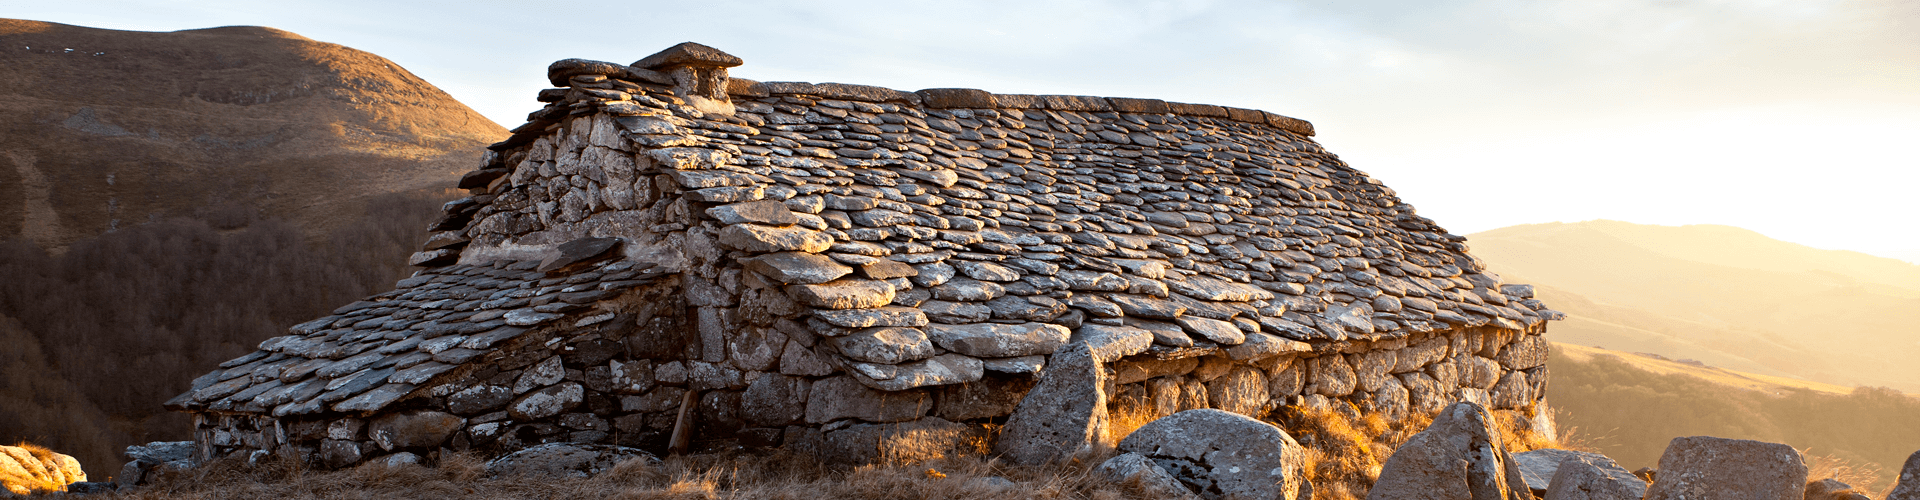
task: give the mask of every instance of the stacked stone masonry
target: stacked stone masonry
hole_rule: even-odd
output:
[[[895,90],[861,85],[750,81],[727,76],[739,59],[697,44],[683,44],[630,65],[570,59],[553,64],[543,106],[459,182],[472,196],[449,203],[414,264],[427,268],[385,292],[303,324],[199,379],[168,407],[194,413],[202,458],[267,449],[338,467],[386,453],[473,449],[502,453],[550,441],[603,442],[663,450],[677,425],[690,427],[693,440],[788,446],[856,460],[873,459],[873,440],[906,431],[977,437],[1012,413],[1056,349],[1074,341],[1090,344],[1105,369],[1109,409],[1165,414],[1207,407],[1256,416],[1280,406],[1348,401],[1369,412],[1435,411],[1456,400],[1509,409],[1531,406],[1545,393],[1545,321],[1563,316],[1533,298],[1531,286],[1503,283],[1454,236],[1415,212],[1387,188],[1319,147],[1307,122],[1260,111],[1142,99],[995,94],[969,89]]]

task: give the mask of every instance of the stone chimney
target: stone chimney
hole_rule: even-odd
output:
[[[728,68],[744,64],[742,59],[711,47],[692,42],[684,42],[634,62],[630,66],[661,72],[674,80],[674,91],[692,107],[705,113],[733,114],[734,110],[727,91],[729,82]]]

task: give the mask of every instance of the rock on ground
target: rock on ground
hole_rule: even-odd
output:
[[[1170,473],[1147,457],[1137,453],[1124,453],[1108,460],[1099,466],[1098,471],[1107,481],[1133,489],[1147,498],[1178,499],[1191,499],[1199,497],[1184,486]]]
[[[1906,460],[1900,473],[1896,487],[1892,490],[1886,500],[1920,500],[1920,451],[1916,451]]]
[[[1569,456],[1559,463],[1544,494],[1544,498],[1558,500],[1637,500],[1642,498],[1647,488],[1647,483],[1608,458],[1597,454],[1584,453]]]
[[[1522,475],[1522,479],[1535,494],[1543,494],[1548,487],[1562,461],[1570,459],[1581,458],[1612,461],[1602,454],[1556,449],[1542,449],[1513,454],[1513,458]]]
[[[1808,500],[1872,500],[1872,499],[1856,491],[1849,485],[1836,479],[1828,478],[1807,483],[1803,499]]]
[[[993,450],[1017,464],[1036,465],[1067,461],[1091,451],[1094,444],[1105,431],[1107,423],[1107,396],[1104,389],[1106,375],[1092,348],[1080,341],[1062,348],[1052,356],[1034,389],[1025,396],[1001,430]]]
[[[1799,452],[1786,444],[1699,436],[1674,438],[1660,459],[1656,479],[1647,492],[1645,500],[1734,500],[1796,500],[1803,497],[1808,470]]]
[[[568,443],[550,443],[524,449],[488,462],[485,467],[490,477],[535,476],[584,478],[593,476],[627,460],[636,459],[658,462],[653,456],[639,449],[611,445]]]
[[[1462,402],[1453,404],[1442,410],[1431,425],[1408,440],[1388,459],[1367,498],[1371,500],[1424,499],[1528,500],[1532,495],[1523,480],[1520,472],[1493,429],[1493,418],[1487,410],[1477,404]]]
[[[1189,493],[1196,493],[1205,498],[1296,500],[1304,481],[1305,450],[1291,436],[1275,426],[1239,414],[1213,409],[1195,409],[1181,412],[1149,423],[1123,439],[1118,446],[1119,450],[1148,459]],[[1115,470],[1132,470],[1131,474],[1156,475],[1150,466],[1115,461],[1128,455],[1109,460]]]

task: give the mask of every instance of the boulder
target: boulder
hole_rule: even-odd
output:
[[[1698,500],[1735,499],[1748,500],[1799,499],[1804,495],[1807,468],[1800,453],[1789,445],[1748,440],[1726,439],[1707,436],[1692,436],[1673,439],[1660,459],[1656,479],[1646,493],[1645,500]]]
[[[1513,458],[1522,475],[1522,479],[1535,494],[1542,494],[1547,488],[1561,462],[1572,458],[1607,459],[1603,454],[1557,449],[1542,449],[1513,454]]]
[[[994,447],[995,452],[1018,464],[1035,465],[1064,462],[1090,453],[1108,425],[1105,369],[1087,344],[1076,342],[1063,347],[1052,356],[1034,389],[1025,396],[1002,428]]]
[[[382,448],[389,451],[407,448],[430,448],[439,446],[465,425],[466,419],[446,413],[434,411],[417,410],[390,414],[374,419],[367,430],[370,438]]]
[[[1119,451],[1140,455],[1152,461],[1173,477],[1189,492],[1208,498],[1239,499],[1296,499],[1305,481],[1305,450],[1288,434],[1275,426],[1244,416],[1214,409],[1198,409],[1184,411],[1149,423],[1126,437],[1118,445]]]
[[[1200,498],[1185,487],[1168,471],[1140,453],[1124,453],[1108,460],[1100,465],[1097,472],[1108,481],[1132,489],[1148,498],[1165,499],[1195,499]]]
[[[1920,500],[1920,451],[1916,451],[1906,460],[1898,478],[1896,486],[1889,494],[1886,500]]]
[[[639,449],[610,445],[575,443],[549,443],[535,446],[518,451],[488,462],[485,467],[489,477],[514,477],[587,478],[598,474],[628,460],[644,460],[650,462],[659,462],[653,456]]]
[[[1808,482],[1803,495],[1803,500],[1872,500],[1871,498],[1853,489],[1850,485],[1832,478]]]
[[[897,327],[876,327],[864,329],[851,335],[832,338],[828,340],[843,355],[852,360],[872,363],[895,364],[929,358],[935,354],[934,348],[923,331],[915,328]]]
[[[1449,405],[1438,414],[1431,425],[1408,440],[1387,460],[1367,498],[1373,500],[1446,498],[1444,499],[1515,500],[1530,499],[1532,495],[1515,463],[1504,447],[1493,427],[1495,420],[1486,409],[1476,404],[1463,402]]]
[[[1558,464],[1544,494],[1545,498],[1571,500],[1636,500],[1642,498],[1647,487],[1646,482],[1608,458],[1597,454],[1584,453],[1568,456]]]

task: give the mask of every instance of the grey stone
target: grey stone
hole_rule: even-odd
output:
[[[885,378],[866,377],[865,372],[856,368],[852,373],[860,382],[874,388],[889,391],[898,391],[921,387],[974,382],[978,380],[984,375],[984,363],[979,359],[957,354],[944,354],[928,359],[901,364],[893,368],[892,374]],[[859,366],[873,366],[863,364],[855,363]]]
[[[1125,318],[1124,325],[1146,330],[1153,334],[1154,338],[1153,343],[1156,344],[1177,347],[1190,347],[1194,345],[1192,338],[1179,326],[1174,324],[1155,321],[1148,321],[1131,318]]]
[[[888,392],[873,389],[848,377],[830,377],[813,382],[809,390],[804,420],[810,424],[821,424],[851,418],[871,422],[899,422],[913,420],[925,415],[931,408],[933,400],[925,391]]]
[[[1531,404],[1534,400],[1533,385],[1524,371],[1510,371],[1491,391],[1491,403],[1493,408],[1508,409],[1520,408]]]
[[[1311,392],[1330,397],[1344,396],[1353,392],[1357,384],[1356,372],[1343,355],[1331,354],[1308,359],[1309,371],[1308,378],[1314,383]]]
[[[1209,481],[1223,499],[1296,499],[1305,480],[1305,449],[1283,430],[1266,423],[1241,415],[1213,409],[1195,409],[1181,412],[1149,423],[1127,436],[1118,445],[1119,451],[1139,454],[1149,458],[1179,461],[1195,465],[1184,472]]]
[[[561,381],[566,374],[561,357],[557,356],[550,356],[524,371],[515,381],[512,392],[517,395],[522,394],[530,390],[546,386]]]
[[[902,327],[876,327],[865,329],[847,336],[831,338],[827,341],[836,347],[843,356],[856,361],[887,364],[896,364],[923,359],[933,356],[935,351],[926,334],[921,329]]]
[[[373,442],[388,451],[411,448],[431,448],[439,446],[465,425],[466,419],[446,413],[426,410],[415,410],[384,415],[374,419],[369,423],[368,434]]]
[[[952,324],[968,324],[985,322],[991,318],[992,311],[990,307],[975,303],[955,302],[932,300],[922,304],[918,307],[933,322]]]
[[[1108,419],[1105,369],[1087,344],[1075,342],[1054,353],[1034,389],[1026,395],[1003,427],[993,450],[1015,464],[1036,465],[1065,462],[1091,453],[1097,441],[1105,434]]]
[[[1573,459],[1605,459],[1604,455],[1592,453],[1558,449],[1542,449],[1512,454],[1513,458],[1522,475],[1522,479],[1535,494],[1544,494],[1562,461]]]
[[[751,252],[771,252],[794,251],[809,253],[818,253],[826,251],[831,247],[833,239],[823,233],[796,227],[776,227],[746,223],[727,226],[718,233],[718,241],[722,244],[735,249]]]
[[[322,441],[318,451],[321,462],[327,467],[337,469],[349,467],[359,463],[365,458],[364,453],[359,443],[354,441],[327,439]]]
[[[912,283],[919,287],[932,287],[942,285],[956,276],[957,271],[954,267],[943,262],[934,262],[932,263],[911,265],[917,272],[911,278]]]
[[[1790,446],[1783,444],[1700,436],[1673,439],[1659,461],[1658,473],[1644,496],[1645,500],[1789,499],[1801,499],[1805,491],[1807,467],[1800,453]]]
[[[1498,358],[1501,365],[1510,370],[1521,370],[1544,365],[1547,361],[1549,346],[1548,342],[1542,335],[1521,335],[1518,339],[1504,347]]]
[[[1896,486],[1889,494],[1886,500],[1920,500],[1920,451],[1917,451],[1908,457],[1899,473]]]
[[[528,393],[520,397],[509,406],[509,414],[516,419],[526,421],[536,420],[558,415],[574,408],[583,401],[584,391],[581,385],[569,382],[552,386]]]
[[[830,282],[852,273],[853,269],[828,257],[816,254],[795,252],[781,252],[745,259],[741,259],[747,269],[784,284],[817,284]]]
[[[933,390],[936,401],[932,415],[952,421],[963,421],[1002,417],[1012,413],[1026,393],[1031,390],[1035,383],[1031,377],[984,377],[980,380],[972,383],[946,385]]]
[[[1112,364],[1114,383],[1122,385],[1145,381],[1152,378],[1159,377],[1183,375],[1191,372],[1200,364],[1199,358],[1183,358],[1168,360],[1149,358],[1133,360],[1123,360]]]
[[[1115,361],[1123,357],[1141,353],[1151,346],[1155,336],[1148,331],[1138,328],[1122,326],[1087,324],[1076,330],[1071,342],[1085,344],[1099,363],[1107,363]]]
[[[1169,499],[1195,499],[1199,498],[1195,493],[1185,487],[1170,473],[1142,454],[1129,452],[1115,456],[1102,463],[1097,471],[1107,482],[1130,487],[1150,498]]]
[[[809,381],[800,377],[771,374],[764,374],[752,381],[741,395],[739,410],[740,417],[749,424],[757,426],[782,426],[798,423],[804,417]]]
[[[591,478],[627,460],[642,460],[652,463],[658,463],[658,459],[639,449],[600,444],[570,443],[550,443],[530,447],[487,462],[485,466],[488,476],[498,478],[526,477],[531,478]]]
[[[782,374],[805,376],[824,376],[834,372],[835,368],[810,349],[798,342],[790,340],[783,351],[779,363],[779,370]]]
[[[1555,500],[1639,500],[1643,497],[1648,486],[1646,482],[1629,472],[1607,457],[1596,454],[1583,454],[1566,457],[1557,464],[1544,492],[1544,498]]]
[[[785,288],[788,294],[800,303],[815,307],[830,309],[869,309],[885,306],[892,302],[895,294],[895,287],[883,281],[856,279],[844,279],[839,281],[821,284],[790,285]]]
[[[995,358],[982,360],[984,370],[993,372],[1011,374],[1031,374],[1038,373],[1046,366],[1047,356],[1043,355],[1034,355],[1011,358]]]
[[[1263,333],[1254,332],[1245,334],[1244,342],[1227,349],[1227,353],[1233,360],[1254,363],[1274,357],[1287,354],[1308,352],[1312,351],[1312,346],[1304,342],[1294,341]]]
[[[980,302],[991,300],[1005,295],[1005,289],[998,284],[967,278],[956,278],[943,284],[929,288],[935,299],[949,301]]]
[[[1162,319],[1172,319],[1179,318],[1186,311],[1186,307],[1171,301],[1146,296],[1123,294],[1112,294],[1105,297],[1110,301],[1115,304],[1128,316],[1145,318]]]
[[[616,238],[579,238],[557,246],[555,252],[542,261],[536,270],[542,272],[557,270],[577,263],[588,262],[611,254],[613,249],[621,242]]]
[[[712,207],[706,210],[706,214],[727,225],[746,223],[755,223],[778,227],[792,226],[800,221],[782,201],[763,200]]]
[[[1430,425],[1398,448],[1386,462],[1367,498],[1373,500],[1450,498],[1482,500],[1523,500],[1532,496],[1519,471],[1493,427],[1494,417],[1480,406],[1469,403],[1455,403],[1442,410]]]
[[[896,261],[884,259],[879,259],[873,262],[861,265],[860,271],[865,277],[873,279],[910,278],[918,276],[920,271],[912,266]]]
[[[1004,266],[988,262],[957,260],[952,265],[962,274],[975,280],[991,282],[1008,282],[1020,280],[1021,275],[1017,272]]]
[[[926,314],[919,309],[909,307],[888,306],[870,309],[824,310],[815,311],[814,316],[834,325],[849,328],[886,327],[922,327],[930,324]]]
[[[1003,324],[997,323],[978,323],[966,325],[929,325],[926,330],[927,336],[942,348],[956,353],[983,358],[1007,358],[1051,353],[1067,342],[1071,334],[1065,327],[1044,323]]]
[[[1371,402],[1375,410],[1390,421],[1398,421],[1407,417],[1411,409],[1411,393],[1399,379],[1394,377],[1389,377],[1378,390],[1372,392]]]
[[[1395,365],[1395,352],[1388,350],[1373,350],[1353,355],[1348,361],[1355,367],[1356,380],[1359,390],[1370,392],[1378,390],[1387,379],[1392,378],[1390,371]]]
[[[1274,298],[1273,293],[1250,285],[1230,282],[1206,276],[1196,276],[1185,280],[1169,279],[1164,281],[1172,291],[1199,300],[1226,302],[1242,302],[1258,300],[1270,300]]]
[[[1222,345],[1237,345],[1245,341],[1245,335],[1240,329],[1231,323],[1224,321],[1193,316],[1183,316],[1174,320],[1189,333]]]
[[[398,467],[410,465],[418,466],[423,464],[423,460],[419,455],[409,452],[400,452],[388,455],[380,459],[376,462],[386,467]],[[258,453],[265,453],[265,450],[259,450]]]
[[[122,455],[131,460],[140,461],[155,464],[191,459],[194,455],[196,447],[193,441],[160,442],[156,441],[141,445],[127,446]]]
[[[1213,408],[1251,417],[1263,416],[1269,398],[1266,377],[1257,369],[1249,366],[1239,365],[1234,367],[1226,374],[1207,382],[1209,401]]]

